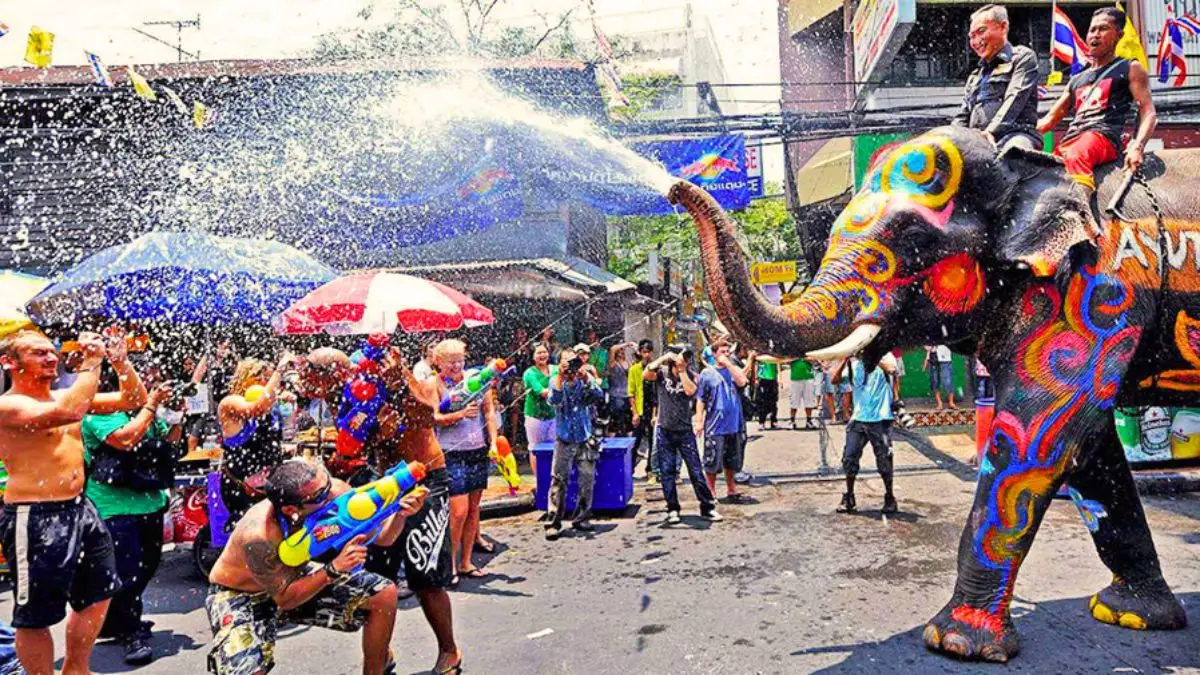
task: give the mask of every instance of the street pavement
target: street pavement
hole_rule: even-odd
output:
[[[1088,616],[1087,598],[1110,581],[1074,506],[1067,500],[1053,504],[1018,580],[1013,608],[1024,651],[1008,666],[962,664],[926,652],[919,639],[924,622],[946,603],[954,582],[957,544],[975,487],[966,461],[974,448],[966,434],[941,434],[915,446],[898,442],[896,490],[902,513],[881,517],[882,485],[873,476],[859,482],[859,515],[834,514],[843,484],[821,477],[817,432],[778,430],[752,435],[747,468],[758,476],[748,490],[757,504],[721,507],[725,522],[710,524],[700,519],[688,484],[679,487],[686,498],[684,523],[668,528],[659,486],[638,487],[638,506],[620,517],[600,519],[597,533],[545,542],[535,513],[484,522],[485,533],[501,544],[485,567],[493,575],[482,581],[465,580],[453,595],[456,628],[468,673],[879,673],[1006,672],[1011,673],[1200,672],[1200,494],[1144,498],[1166,577],[1187,607],[1192,628],[1172,633],[1141,633],[1100,624]],[[138,670],[145,673],[203,673],[209,632],[202,605],[206,591],[184,552],[171,552],[147,594],[147,618],[154,620],[155,663]],[[357,674],[361,663],[357,635],[294,627],[284,631],[277,650],[278,673]],[[393,640],[401,673],[422,672],[434,663],[436,644],[414,600],[404,600]],[[96,673],[126,672],[119,647],[101,644],[92,662]],[[830,427],[830,464],[837,466],[845,427]],[[0,617],[11,613],[11,594],[5,593]],[[863,468],[874,466],[868,451]]]

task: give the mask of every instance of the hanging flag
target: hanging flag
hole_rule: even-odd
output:
[[[1050,92],[1047,87],[1040,85],[1037,88],[1037,98],[1040,100],[1048,97]]]
[[[10,30],[8,25],[0,20],[0,37],[5,36]]]
[[[156,93],[149,83],[143,76],[136,72],[131,65],[126,68],[128,77],[134,88],[138,96],[149,101],[156,101],[157,97]]]
[[[30,31],[27,42],[25,61],[38,68],[47,68],[51,65],[54,38],[54,34],[43,30],[34,25]]]
[[[1182,33],[1180,27],[1174,19],[1168,16],[1164,25],[1157,58],[1158,64],[1158,80],[1166,84],[1173,69],[1178,71],[1171,86],[1177,87],[1182,86],[1187,76],[1187,65],[1184,53]]]
[[[1051,56],[1071,65],[1069,72],[1073,75],[1085,69],[1091,53],[1079,36],[1069,18],[1061,8],[1054,6],[1052,20],[1052,33]]]
[[[204,104],[198,101],[194,101],[193,119],[196,129],[203,129],[208,125],[212,117],[212,110]]]
[[[110,74],[98,55],[85,50],[85,55],[94,75],[97,84],[106,87],[111,88],[113,84]]]
[[[168,99],[181,115],[187,115],[189,111],[186,105],[178,93],[166,85],[161,85],[160,89],[166,95]]]
[[[1051,72],[1048,76],[1046,85],[1047,87],[1057,85],[1062,83],[1063,79],[1063,72],[1055,70]]]
[[[1148,70],[1148,61],[1137,31],[1127,14],[1122,36],[1117,45],[1115,51],[1116,56],[1136,61]],[[1116,2],[1116,8],[1121,11],[1125,11],[1121,2]]]
[[[1181,30],[1188,33],[1190,35],[1200,35],[1200,19],[1190,16],[1185,16],[1177,19],[1176,22]]]

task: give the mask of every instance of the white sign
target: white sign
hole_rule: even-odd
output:
[[[914,24],[916,16],[916,0],[862,0],[854,14],[851,28],[853,39],[855,80],[857,84],[859,100],[871,90],[869,83],[877,82],[882,76],[883,66],[890,62]]]

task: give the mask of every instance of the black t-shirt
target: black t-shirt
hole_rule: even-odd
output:
[[[681,379],[672,374],[670,366],[663,366],[658,371],[658,377],[655,385],[658,410],[658,419],[657,426],[665,430],[676,431],[690,431],[692,427],[692,419],[694,399],[694,395],[689,395],[684,391]],[[697,372],[689,368],[688,375],[692,382],[696,383],[698,377]]]
[[[1108,138],[1120,153],[1122,146],[1122,133],[1135,108],[1135,104],[1130,87],[1130,62],[1126,59],[1118,58],[1101,69],[1090,68],[1074,76],[1068,84],[1074,116],[1064,139],[1071,139],[1087,131],[1096,131]]]

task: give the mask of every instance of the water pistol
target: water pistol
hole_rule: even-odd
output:
[[[461,410],[480,398],[499,381],[515,375],[516,367],[508,367],[504,359],[493,359],[481,369],[473,369],[466,372],[462,381],[450,388],[444,396],[439,406],[439,413],[446,414]]]
[[[298,567],[331,551],[341,550],[350,540],[360,535],[368,536],[368,544],[378,537],[382,524],[399,510],[401,497],[416,488],[426,475],[426,468],[419,462],[407,463],[402,461],[382,478],[344,493],[307,517],[303,526],[280,543],[278,550],[280,561],[289,567]]]
[[[372,334],[361,349],[363,357],[357,364],[355,372],[343,389],[343,401],[339,411],[337,422],[338,434],[336,441],[336,453],[342,457],[354,457],[360,455],[364,444],[372,432],[378,427],[380,411],[388,399],[388,390],[382,378],[382,360],[390,344],[390,338],[384,334]]]
[[[510,444],[506,437],[498,436],[496,440],[496,451],[488,455],[495,462],[500,474],[508,484],[510,494],[515,494],[521,483],[521,477],[518,471],[515,457],[512,452]]]

